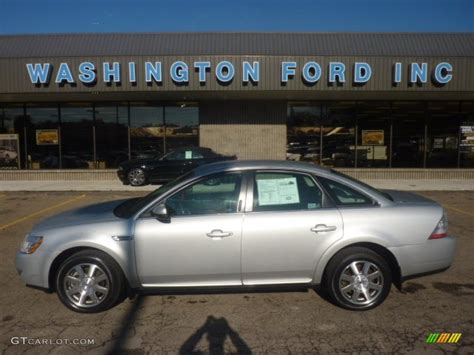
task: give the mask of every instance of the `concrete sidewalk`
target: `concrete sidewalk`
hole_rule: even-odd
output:
[[[142,187],[132,187],[127,185],[123,185],[120,181],[0,181],[0,191],[95,191],[151,191],[159,187],[159,185],[149,185]],[[402,190],[411,191],[474,191],[474,180],[449,180],[445,179],[441,180],[431,179],[429,180],[362,180],[365,182],[377,188]]]

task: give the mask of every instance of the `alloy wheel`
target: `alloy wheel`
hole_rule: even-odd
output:
[[[382,292],[384,285],[384,280],[382,272],[378,266],[370,261],[358,260],[359,261],[354,261],[345,267],[339,278],[338,284],[340,292],[346,300],[355,305],[367,305],[375,302]]]
[[[65,275],[63,283],[64,293],[71,302],[78,307],[85,308],[95,307],[105,300],[110,290],[110,280],[106,272],[101,267],[96,264],[90,263],[83,263],[74,266],[68,270]]]
[[[129,172],[128,177],[129,181],[132,186],[140,186],[144,184],[146,179],[145,172],[141,169],[134,169]]]

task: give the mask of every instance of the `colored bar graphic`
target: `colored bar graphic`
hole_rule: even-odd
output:
[[[431,344],[437,343],[438,344],[450,343],[451,344],[458,343],[462,335],[462,333],[429,333],[426,339],[426,343]]]

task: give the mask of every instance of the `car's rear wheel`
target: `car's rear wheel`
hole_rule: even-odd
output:
[[[331,299],[338,305],[344,308],[354,310],[367,310],[375,307],[381,304],[385,299],[390,291],[392,280],[391,271],[389,265],[380,255],[369,249],[361,247],[351,247],[341,251],[332,258],[327,267],[325,275],[325,285]]]
[[[131,186],[142,186],[147,182],[147,178],[146,174],[144,170],[140,168],[135,168],[131,170],[130,170],[128,174],[127,173],[127,178]]]
[[[102,252],[94,250],[86,250],[77,253],[65,260],[60,267],[56,277],[56,291],[61,302],[74,311],[84,313],[94,313],[106,310],[114,306],[121,298],[124,293],[124,278],[121,269],[113,259],[108,255]]]

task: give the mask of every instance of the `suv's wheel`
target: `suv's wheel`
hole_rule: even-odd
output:
[[[380,255],[369,249],[361,247],[351,247],[341,251],[332,258],[327,267],[325,275],[325,285],[331,299],[338,305],[350,310],[366,310],[376,307],[384,301],[390,291],[392,280],[391,271],[389,265]]]
[[[147,178],[146,174],[144,170],[140,168],[135,168],[131,170],[130,170],[127,176],[130,185],[135,186],[142,186],[146,183],[147,179]]]
[[[74,311],[84,313],[94,313],[103,311],[112,307],[120,300],[124,290],[124,278],[121,269],[113,259],[108,255],[102,252],[94,250],[86,250],[74,254],[62,263],[56,276],[56,291],[61,302]]]

